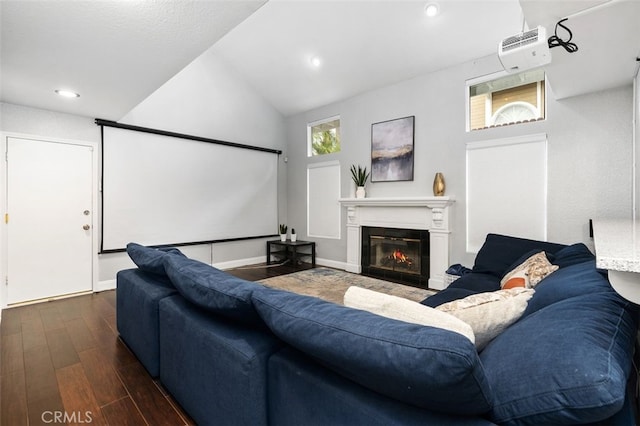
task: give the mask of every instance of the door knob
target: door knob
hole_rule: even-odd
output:
[[[88,230],[90,229],[90,225],[86,224],[84,226],[83,224],[83,228],[84,230]]]

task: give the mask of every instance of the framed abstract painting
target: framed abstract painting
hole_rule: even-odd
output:
[[[401,118],[372,124],[371,135],[371,182],[397,181],[413,181],[414,155],[414,138],[415,116]]]

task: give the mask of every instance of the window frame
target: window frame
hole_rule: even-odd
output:
[[[328,155],[334,154],[341,151],[332,152],[327,154],[313,155],[313,134],[312,129],[317,126],[334,121],[341,121],[341,118],[339,114],[333,116],[307,123],[307,158],[322,157]],[[341,137],[340,139],[340,145],[341,143]],[[340,124],[339,129],[341,126],[341,122]]]
[[[501,79],[510,76],[521,74],[526,72],[537,71],[534,69],[532,70],[525,70],[518,73],[510,73],[504,70],[478,77],[466,80],[465,85],[465,130],[467,133],[478,130],[484,130],[488,128],[508,127],[514,124],[523,124],[527,122],[519,122],[506,125],[494,126],[489,126],[481,128],[471,129],[471,108],[470,103],[471,97],[470,95],[471,87],[487,82]],[[542,94],[539,84],[537,89],[538,103],[542,102],[542,108],[541,112],[543,116],[542,121],[547,120],[547,103],[548,87],[547,74],[542,69],[543,75],[543,79],[538,81],[544,81],[544,89]],[[497,90],[493,93],[499,92],[501,90]],[[539,106],[535,107],[540,110]]]

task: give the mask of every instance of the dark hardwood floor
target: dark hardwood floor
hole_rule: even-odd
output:
[[[0,334],[0,425],[5,426],[56,424],[127,425],[189,425],[194,424],[157,380],[153,380],[136,358],[118,337],[116,326],[116,290],[18,307],[3,309]],[[259,265],[228,270],[233,275],[252,281],[311,268],[306,263],[295,267],[289,265],[270,267]]]

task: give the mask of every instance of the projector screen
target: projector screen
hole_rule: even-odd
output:
[[[123,125],[112,127],[99,120],[95,121],[102,126],[102,252],[121,251],[130,241],[145,245],[173,245],[205,243],[270,236],[277,234],[278,215],[277,206],[277,172],[279,151],[193,137]]]

